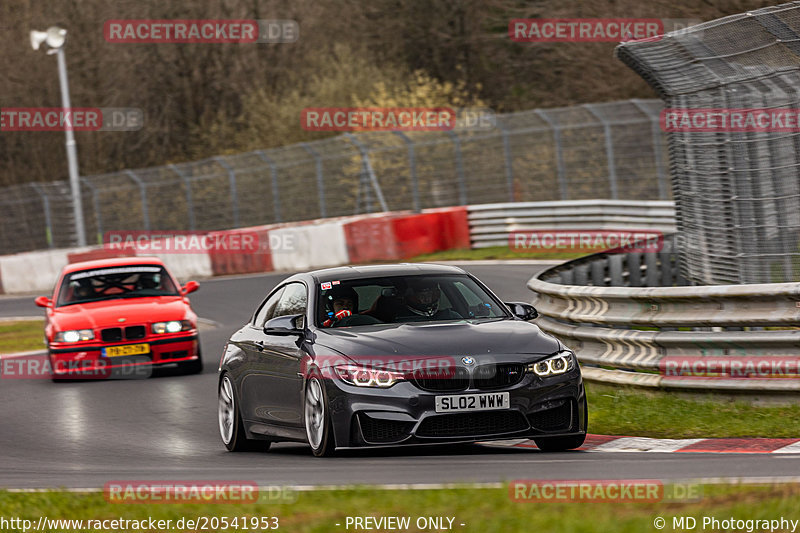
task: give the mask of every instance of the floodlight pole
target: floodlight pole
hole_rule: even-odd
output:
[[[78,162],[76,144],[74,133],[70,127],[65,128],[66,140],[66,148],[68,160],[68,168],[73,210],[75,225],[75,230],[77,234],[78,246],[86,246],[86,238],[79,178]],[[62,106],[65,112],[71,109],[65,54],[63,46],[56,49],[58,64],[59,78],[62,102]]]

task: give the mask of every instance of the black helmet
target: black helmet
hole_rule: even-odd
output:
[[[438,283],[433,280],[424,278],[416,279],[411,278],[408,282],[408,286],[405,295],[405,301],[410,310],[418,314],[425,316],[433,316],[438,310],[440,291]]]
[[[335,300],[344,299],[350,299],[353,303],[353,312],[358,311],[358,296],[356,292],[352,287],[340,285],[338,285],[326,291],[324,298],[326,311],[333,314],[333,304]]]

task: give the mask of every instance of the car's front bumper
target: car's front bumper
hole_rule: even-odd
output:
[[[112,377],[145,378],[152,374],[152,368],[197,360],[200,356],[199,341],[196,332],[186,335],[155,339],[145,339],[120,343],[96,344],[77,347],[49,346],[49,353],[52,375],[56,377],[78,377],[82,379],[106,379]],[[103,348],[144,343],[149,344],[149,352],[145,354],[125,356],[107,357],[103,355]]]
[[[528,374],[515,386],[489,390],[472,388],[456,392],[432,392],[420,389],[410,381],[402,381],[386,389],[355,387],[336,379],[325,379],[337,448],[344,448],[470,442],[511,438],[578,435],[586,433],[585,392],[579,370],[575,369],[562,376],[543,378]],[[477,394],[508,392],[511,406],[507,409],[450,413],[436,413],[435,397],[443,395]]]

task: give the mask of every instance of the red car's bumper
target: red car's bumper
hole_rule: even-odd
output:
[[[63,345],[50,345],[49,350],[50,362],[54,376],[63,377],[97,378],[102,379],[118,375],[123,376],[119,369],[127,369],[130,377],[148,377],[153,367],[176,363],[182,363],[197,360],[200,356],[199,343],[197,332],[192,333],[168,338],[146,339],[113,344],[95,343],[79,346],[67,347]],[[132,355],[111,356],[105,355],[105,349],[113,347],[146,344],[149,352]]]

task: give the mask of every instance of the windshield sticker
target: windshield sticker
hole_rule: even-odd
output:
[[[131,266],[129,267],[119,267],[85,271],[75,273],[70,276],[70,281],[92,277],[119,274],[142,273],[157,273],[161,272],[161,267],[155,266]]]

